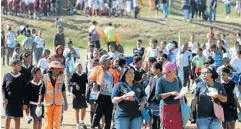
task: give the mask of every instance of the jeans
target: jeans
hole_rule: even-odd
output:
[[[226,15],[229,15],[231,12],[231,5],[229,4],[225,4]]]
[[[71,88],[69,84],[71,76],[71,73],[70,73],[68,65],[66,65],[65,71],[67,83],[67,89],[69,93]]]
[[[141,129],[142,125],[142,116],[138,116],[140,117],[128,118],[130,117],[117,117],[115,120],[115,125],[116,129]]]
[[[222,125],[222,122],[216,118],[213,118],[210,117],[206,118],[198,118],[197,121],[197,125],[198,129],[221,129]]]
[[[168,8],[167,3],[163,3],[165,4],[162,4],[163,12],[163,17],[166,18],[168,17]]]
[[[134,15],[136,19],[137,17],[137,16],[139,13],[139,8],[138,7],[134,7]]]
[[[43,48],[37,48],[34,50],[34,54],[36,63],[39,63],[37,62],[41,59],[43,51]]]
[[[187,19],[189,19],[189,10],[187,9],[183,9],[184,18]]]
[[[188,85],[189,81],[189,74],[191,69],[190,66],[186,66],[188,67],[183,67],[184,75],[184,85],[182,86],[188,86],[188,89],[189,87]]]
[[[110,129],[111,125],[112,116],[113,104],[111,98],[111,96],[105,95],[100,94],[96,102],[96,109],[94,114],[92,123],[91,127],[93,128],[99,125],[100,120],[104,114],[105,118],[104,116],[105,123],[105,129]],[[122,127],[121,129],[123,129]]]
[[[210,7],[210,12],[209,21],[211,22],[212,21],[216,21],[216,8]],[[213,15],[213,16],[212,17],[212,15]]]
[[[11,59],[14,51],[14,48],[12,48],[8,47],[7,50],[7,65],[11,64],[10,63],[10,57]]]

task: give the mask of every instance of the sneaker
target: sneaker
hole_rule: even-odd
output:
[[[25,117],[25,123],[26,121],[29,125],[31,123],[32,119],[29,117]]]
[[[77,124],[76,127],[76,129],[81,129],[79,124]]]
[[[79,126],[80,127],[83,129],[87,129],[87,127],[84,123],[80,123]]]

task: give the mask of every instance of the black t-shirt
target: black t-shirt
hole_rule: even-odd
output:
[[[137,117],[141,116],[141,111],[139,110],[139,106],[137,102],[138,101],[130,101],[122,100],[122,101],[118,103],[116,109],[115,113],[115,117],[131,117],[129,118]],[[131,91],[127,88],[128,84],[126,83],[120,82],[118,83],[117,83],[113,89],[112,94],[112,98],[117,97],[119,97]],[[143,86],[139,83],[134,83],[133,86],[130,87],[132,91],[134,91],[136,96],[140,101],[143,97],[147,97],[146,96]]]
[[[235,106],[234,93],[235,86],[235,82],[231,80],[230,80],[226,83],[224,82],[222,83],[227,94],[227,102],[226,103],[222,103],[221,102],[222,106],[230,107],[231,106]]]
[[[146,72],[142,69],[136,69],[135,67],[134,76],[135,74],[134,79],[135,81],[139,81],[143,78],[142,77],[145,73]]]

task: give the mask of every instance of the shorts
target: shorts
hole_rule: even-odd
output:
[[[42,104],[42,114],[39,118],[36,114],[35,111],[37,107],[37,105],[30,104],[30,114],[34,119],[41,120],[43,117],[44,111],[44,107]]]

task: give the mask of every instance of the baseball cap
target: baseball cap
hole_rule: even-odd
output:
[[[106,55],[101,56],[101,57],[99,61],[99,63],[103,63],[108,60],[112,60],[113,58],[105,54]]]
[[[223,56],[222,60],[223,59],[230,59],[230,55],[228,53],[224,53]]]
[[[173,47],[174,49],[174,44],[172,43],[168,43],[166,47],[166,48],[169,52]]]

